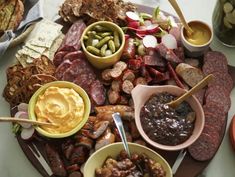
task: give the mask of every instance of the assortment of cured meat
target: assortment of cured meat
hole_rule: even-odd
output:
[[[80,86],[89,94],[91,101],[92,105],[92,109],[98,105],[103,105],[105,101],[105,89],[103,85],[99,79],[98,79],[96,73],[95,75],[94,69],[88,62],[85,56],[82,51],[80,51],[81,46],[80,37],[86,26],[85,24],[81,19],[71,26],[64,39],[61,45],[55,55],[53,62],[57,68],[55,72],[55,77],[59,80],[69,81],[74,83]]]
[[[205,126],[201,135],[197,141],[192,145],[188,148],[189,152],[195,160],[203,161],[211,159],[215,154],[222,140],[223,136],[222,136],[224,129],[226,125],[226,120],[227,114],[231,106],[230,94],[233,87],[233,81],[228,71],[228,65],[226,57],[222,53],[214,51],[210,51],[205,54],[203,63],[202,70],[205,75],[209,74],[213,74],[214,78],[213,82],[208,85],[208,87],[204,93],[203,102],[203,108],[205,116]]]
[[[66,34],[60,46],[54,56],[53,62],[43,56],[32,61],[34,62],[26,67],[17,64],[8,68],[7,73],[7,85],[4,90],[3,95],[12,107],[24,102],[28,103],[30,98],[37,89],[43,84],[57,80],[62,80],[72,82],[83,88],[88,94],[92,104],[91,116],[83,128],[73,136],[59,140],[55,143],[54,141],[42,138],[46,143],[45,150],[46,155],[53,172],[56,176],[82,177],[82,166],[86,161],[92,152],[108,144],[121,141],[120,137],[112,119],[112,113],[119,112],[123,120],[128,141],[146,145],[145,141],[141,138],[134,121],[134,108],[131,96],[131,92],[134,87],[139,84],[152,85],[166,85],[164,84],[176,85],[182,88],[188,89],[196,84],[208,74],[214,74],[214,81],[195,95],[203,106],[205,117],[205,126],[201,135],[197,141],[187,149],[188,151],[195,160],[201,161],[210,160],[215,154],[222,140],[224,131],[226,124],[227,114],[231,106],[230,93],[233,88],[233,81],[228,71],[228,64],[225,56],[221,52],[210,51],[205,54],[202,62],[200,59],[186,58],[184,53],[184,49],[181,45],[178,38],[176,36],[177,43],[176,48],[171,49],[158,39],[159,44],[153,48],[146,48],[140,53],[140,45],[137,45],[136,33],[130,32],[126,36],[125,45],[121,60],[111,67],[101,71],[96,70],[87,60],[81,49],[81,36],[86,26],[85,22],[79,18],[87,18],[92,21],[104,19],[116,22],[123,18],[123,12],[125,15],[125,10],[134,9],[133,5],[125,4],[121,1],[109,1],[103,0],[91,2],[83,0],[66,0],[60,10],[61,17],[66,21],[72,22],[73,24]],[[109,9],[112,13],[101,16],[97,10],[97,4]],[[179,32],[179,28],[172,28],[174,34]],[[116,11],[122,7],[122,11]],[[111,10],[115,7],[115,11]],[[138,36],[142,39],[143,36]]]

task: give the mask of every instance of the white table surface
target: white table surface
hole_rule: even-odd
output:
[[[11,125],[8,123],[0,123],[0,177],[41,177],[41,176],[28,160],[21,149],[14,135],[11,131]],[[223,142],[219,150],[214,158],[210,164],[203,173],[203,176],[210,177],[235,177],[235,153],[232,149],[229,142],[228,132],[226,132]],[[183,12],[186,16],[187,20],[198,19],[202,20],[211,24],[211,18],[213,10],[216,0],[178,0],[179,4],[182,8]],[[6,76],[5,74],[6,68],[12,64],[14,60],[14,54],[19,47],[9,50],[4,56],[0,58],[0,92],[1,94],[6,84]],[[153,7],[160,5],[161,9],[162,9],[173,14],[176,14],[172,8],[169,4],[167,0],[131,0],[131,2],[146,5]],[[52,19],[56,19],[56,13],[60,3],[64,1],[61,0],[45,0],[44,7],[45,17]],[[235,66],[235,48],[231,49],[224,47],[219,43],[214,40],[211,46],[214,50],[219,50],[225,52],[229,60],[229,64]],[[2,96],[0,99],[0,116],[9,116],[9,106]],[[232,105],[228,115],[228,123],[230,123],[231,118],[235,113],[235,109],[233,109],[235,106],[235,89],[231,92]]]

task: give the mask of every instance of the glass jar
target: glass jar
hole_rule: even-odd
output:
[[[225,45],[231,47],[235,47],[235,0],[217,0],[217,2],[214,10],[212,19],[213,29],[215,36]]]

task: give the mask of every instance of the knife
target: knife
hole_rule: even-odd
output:
[[[174,163],[172,167],[172,172],[174,176],[175,174],[176,173],[178,169],[181,164],[181,163],[183,160],[187,152],[184,148],[183,150],[181,150],[178,156],[177,157],[177,158]]]

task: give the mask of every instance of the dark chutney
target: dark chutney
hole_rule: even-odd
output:
[[[189,104],[185,101],[179,105],[176,109],[170,107],[165,103],[168,103],[177,97],[166,92],[161,93],[152,95],[150,98],[141,109],[140,118],[144,131],[150,139],[160,144],[167,145],[177,145],[182,143],[186,141],[192,134],[194,128],[195,114]]]

